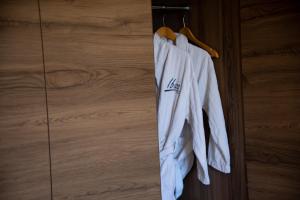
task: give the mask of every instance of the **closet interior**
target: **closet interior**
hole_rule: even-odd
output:
[[[185,26],[189,28],[196,37],[202,42],[206,44],[217,52],[219,56],[212,56],[218,81],[220,94],[221,96],[228,135],[231,155],[231,171],[230,175],[219,172],[211,167],[209,167],[209,172],[211,183],[207,186],[202,184],[197,178],[196,165],[195,161],[192,169],[184,180],[184,189],[180,200],[198,200],[200,199],[211,200],[215,199],[238,200],[246,199],[247,193],[245,179],[243,132],[243,122],[238,118],[242,116],[241,105],[241,86],[239,48],[239,6],[238,1],[232,1],[228,2],[217,0],[152,0],[152,10],[153,32],[155,32],[161,27],[168,27],[175,32],[179,32],[181,28]],[[203,110],[205,129],[206,141],[208,141],[210,136],[207,116]]]
[[[120,200],[161,200],[158,152],[153,53],[153,32],[164,24],[177,33],[185,24],[197,38],[217,51],[220,57],[213,59],[218,81],[229,139],[231,159],[231,172],[228,176],[209,167],[211,185],[205,186],[197,180],[195,165],[184,181],[184,190],[180,200],[247,200],[244,160],[244,147],[239,35],[239,0],[152,0],[152,6],[180,7],[180,9],[151,9],[151,0],[93,0],[85,1],[63,0],[3,0],[0,7],[0,166],[0,199],[11,200],[60,200],[64,199],[81,200]],[[205,122],[207,137],[209,137],[209,127],[206,118]]]

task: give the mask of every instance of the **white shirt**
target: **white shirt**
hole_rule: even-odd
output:
[[[177,147],[182,145],[179,138],[183,132],[185,122],[187,122],[191,130],[192,140],[192,145],[187,148],[192,148],[197,158],[197,165],[198,177],[208,177],[208,172],[207,168],[205,140],[202,115],[200,96],[197,83],[192,67],[191,59],[188,53],[155,34],[154,39],[155,76],[156,80],[158,101],[158,124],[159,146],[160,159],[161,177],[161,184],[162,200],[175,200],[181,195],[183,187],[183,176],[181,172],[181,168],[178,161],[180,158],[176,156],[176,148],[180,151],[180,157],[184,158],[187,157],[185,149]]]

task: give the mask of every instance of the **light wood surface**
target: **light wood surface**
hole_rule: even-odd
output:
[[[300,128],[299,124],[300,118],[300,62],[299,58],[300,54],[300,41],[299,37],[300,33],[300,5],[299,1],[267,1],[243,0],[241,4],[242,33],[243,77],[245,112],[246,144],[246,156],[248,177],[249,197],[250,200],[295,200],[300,198]]]
[[[42,60],[40,29],[37,1],[6,0],[2,0],[0,7],[0,200],[50,200],[50,179],[49,160],[48,143],[44,79]]]
[[[51,1],[41,0],[42,26],[46,66],[50,124],[53,185],[53,199],[91,200],[96,199],[114,200],[119,199],[136,199],[155,200],[160,199],[159,167],[156,122],[155,93],[150,1],[130,0],[120,1],[116,0],[102,1],[65,1],[61,0]]]

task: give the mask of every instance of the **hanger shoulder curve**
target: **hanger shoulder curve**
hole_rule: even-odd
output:
[[[176,35],[171,28],[164,26],[162,27],[161,27],[155,32],[161,37],[166,37],[168,39],[172,40],[174,43],[176,40]]]
[[[184,34],[189,40],[193,42],[200,47],[208,52],[211,56],[211,57],[215,58],[219,58],[220,57],[218,52],[204,43],[197,39],[190,29],[188,27],[184,27],[182,28],[181,28],[179,32],[182,34]]]

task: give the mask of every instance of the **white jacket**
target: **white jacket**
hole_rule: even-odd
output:
[[[154,38],[155,77],[157,86],[158,106],[158,123],[159,145],[161,176],[161,184],[162,200],[175,200],[181,195],[183,187],[183,178],[179,162],[180,158],[176,156],[177,154],[176,149],[180,149],[180,156],[183,158],[187,157],[185,150],[177,147],[182,145],[179,139],[186,121],[191,129],[191,134],[193,138],[191,146],[187,147],[194,151],[197,158],[197,167],[199,177],[208,177],[208,173],[206,157],[205,136],[204,137],[201,103],[197,82],[194,76],[190,57],[188,53],[180,49],[155,33]]]
[[[209,54],[205,51],[198,47],[188,43],[187,39],[183,34],[178,34],[176,40],[176,46],[188,52],[192,60],[193,70],[197,79],[200,98],[201,106],[208,115],[210,129],[211,133],[208,148],[208,164],[218,170],[225,173],[230,173],[230,156],[227,135],[219,91],[218,89],[218,85],[213,63]],[[192,138],[189,130],[187,127],[183,132],[178,146],[177,157],[182,158],[178,161],[181,168],[181,172],[184,176],[188,173],[192,166],[194,156],[190,147]],[[210,184],[209,177],[198,177],[201,182],[205,184]]]

